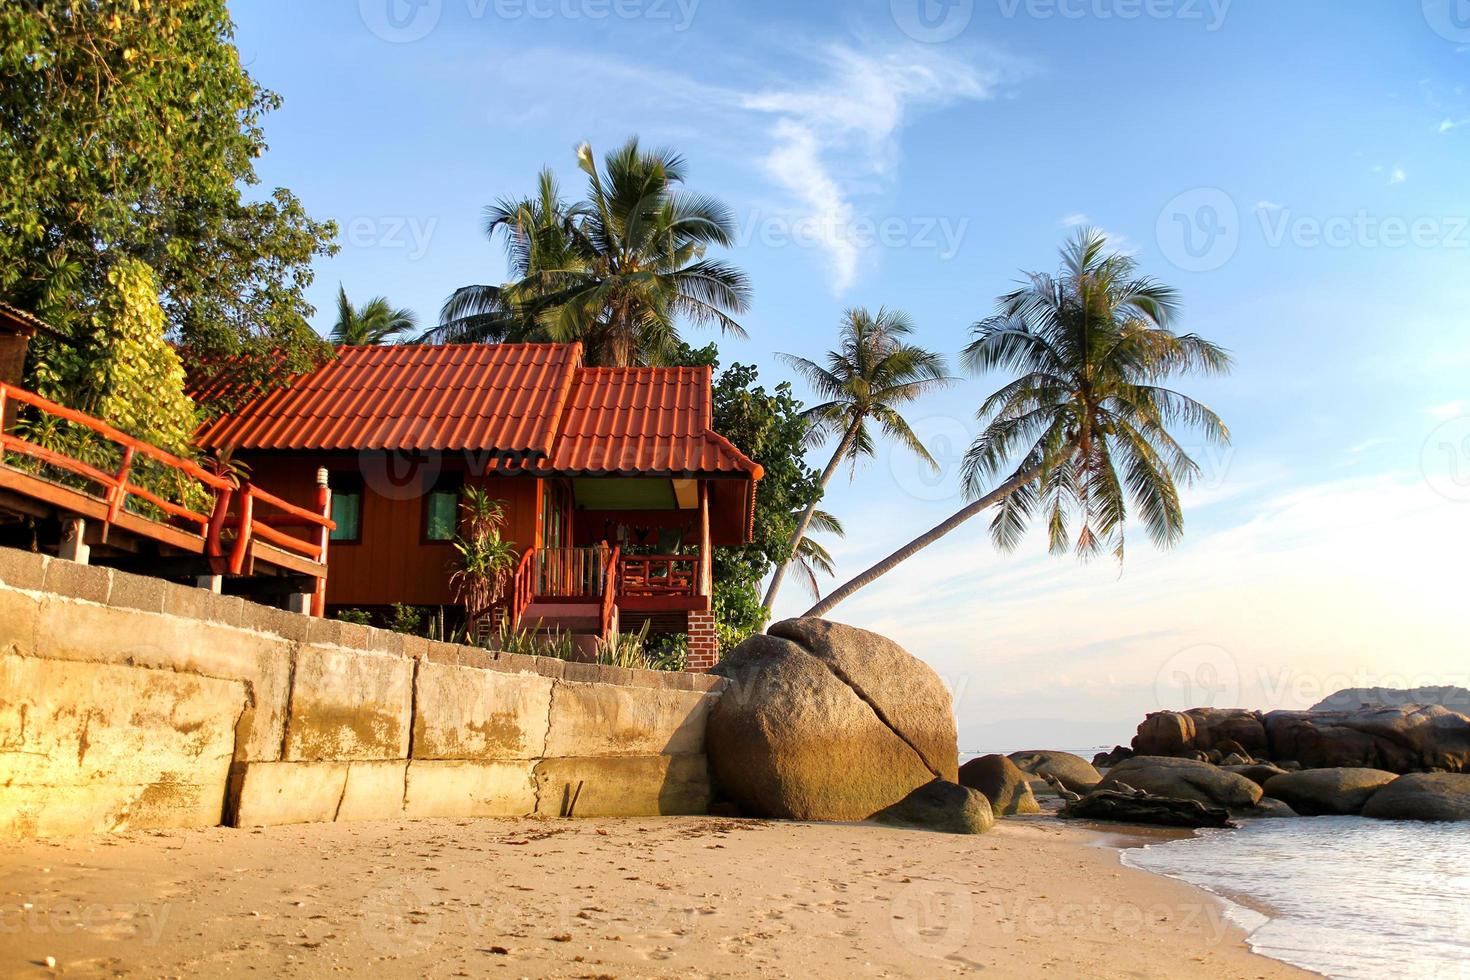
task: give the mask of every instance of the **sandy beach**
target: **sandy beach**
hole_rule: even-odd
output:
[[[982,971],[993,976],[1270,978],[1309,975],[1250,953],[1214,898],[1189,886],[1123,867],[1101,833],[1048,819],[1008,820],[983,837],[956,837],[860,825],[819,825],[702,818],[572,822],[464,820],[318,825],[243,831],[220,828],[6,844],[0,853],[0,976],[304,976],[364,972],[383,977],[942,976]]]

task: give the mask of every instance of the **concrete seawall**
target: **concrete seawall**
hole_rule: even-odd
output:
[[[706,675],[648,672],[497,653],[283,612],[207,591],[8,549],[0,549],[0,839],[152,828],[461,816],[633,816],[706,813],[711,791],[704,749],[705,719],[724,682]]]

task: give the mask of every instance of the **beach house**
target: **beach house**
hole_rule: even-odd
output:
[[[319,472],[331,490],[331,518],[325,609],[384,613],[393,603],[456,612],[452,579],[462,494],[476,486],[504,504],[504,536],[515,544],[518,563],[502,604],[508,620],[523,628],[538,626],[588,636],[637,630],[690,636],[690,667],[713,661],[712,548],[751,542],[759,466],[712,429],[711,370],[705,367],[588,367],[579,344],[345,346],[323,367],[252,399],[202,428],[197,442],[247,465],[250,485],[305,508],[315,500]]]

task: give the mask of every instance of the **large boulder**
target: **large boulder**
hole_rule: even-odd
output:
[[[767,635],[751,636],[713,670],[729,682],[711,710],[706,737],[707,752],[719,788],[746,813],[755,816],[807,820],[863,820],[894,804],[936,779],[958,780],[957,736],[949,692],[934,671],[883,636],[817,619],[778,622]]]
[[[1308,816],[1341,815],[1357,815],[1377,791],[1395,780],[1395,774],[1381,770],[1358,768],[1326,768],[1287,773],[1268,779],[1264,788],[1267,795],[1285,802],[1300,814]]]
[[[1222,765],[1221,768],[1245,777],[1263,787],[1268,780],[1278,775],[1284,774],[1287,770],[1271,763],[1259,763],[1244,765]]]
[[[997,816],[1038,814],[1042,811],[1033,794],[1026,774],[1009,759],[1001,755],[989,755],[971,760],[959,768],[959,784],[984,794]]]
[[[1333,768],[1371,768],[1400,773],[1424,770],[1470,771],[1470,718],[1439,705],[1417,706],[1413,705],[1340,711],[1273,711],[1264,716],[1270,747],[1269,759],[1294,759],[1308,769]]]
[[[1110,770],[1099,785],[1098,790],[1122,791],[1123,786],[1156,796],[1174,799],[1193,800],[1206,805],[1242,810],[1254,807],[1263,796],[1262,788],[1247,778],[1206,763],[1176,758],[1139,756],[1125,761]]]
[[[1261,715],[1257,712],[1240,709],[1195,708],[1182,712],[1166,711],[1149,714],[1139,726],[1132,743],[1135,754],[1145,756],[1190,757],[1197,753],[1219,752],[1223,755],[1236,753],[1258,759],[1267,748],[1267,739]]]
[[[1445,821],[1470,821],[1470,774],[1456,773],[1421,773],[1404,775],[1374,793],[1362,810],[1362,816],[1387,820]]]
[[[898,802],[874,814],[872,819],[879,823],[954,834],[979,834],[991,830],[997,818],[987,798],[979,791],[942,780],[934,780],[910,793]]]
[[[1470,690],[1460,687],[1446,685],[1403,689],[1379,687],[1345,689],[1332,694],[1312,707],[1311,711],[1353,711],[1366,707],[1393,707],[1427,705],[1439,705],[1461,714],[1470,715]]]
[[[1102,778],[1101,773],[1083,758],[1069,753],[1052,750],[1029,750],[1010,754],[1009,759],[1023,772],[1037,776],[1050,775],[1056,779],[1068,790],[1081,794],[1095,788]]]

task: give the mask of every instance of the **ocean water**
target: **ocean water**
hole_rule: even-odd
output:
[[[1470,824],[1429,824],[1377,821],[1348,817],[1252,820],[1236,831],[1202,831],[1199,836],[1124,851],[1125,864],[1199,885],[1236,904],[1231,917],[1250,932],[1249,943],[1257,952],[1335,978],[1434,978],[1438,980],[1470,980]]]

